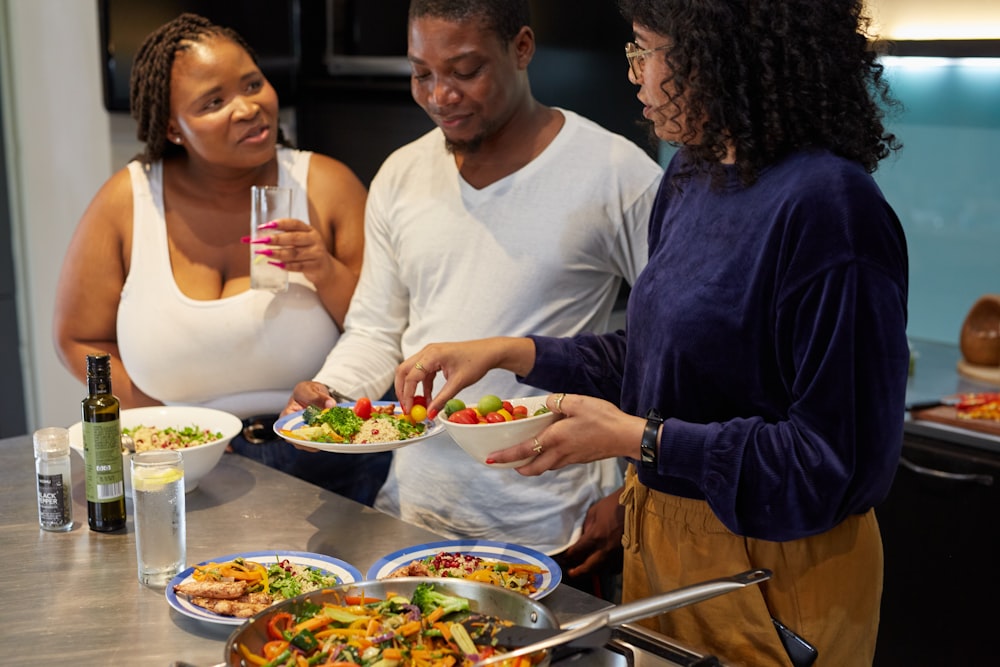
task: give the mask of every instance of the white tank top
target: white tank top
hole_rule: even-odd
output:
[[[241,417],[278,412],[284,407],[296,382],[312,379],[339,338],[337,326],[322,305],[313,285],[299,273],[290,273],[289,289],[285,293],[251,290],[216,300],[195,300],[183,294],[174,280],[168,250],[163,200],[161,161],[147,167],[135,160],[128,165],[133,192],[133,235],[130,271],[123,286],[117,317],[117,336],[122,361],[134,384],[148,395],[166,404],[200,405],[222,409]],[[292,217],[309,222],[306,184],[311,153],[279,147],[279,185],[293,188]]]

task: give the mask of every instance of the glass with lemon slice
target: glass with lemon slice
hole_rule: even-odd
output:
[[[138,576],[140,583],[155,588],[162,588],[184,568],[186,559],[185,495],[182,452],[175,450],[153,450],[134,453],[131,460],[131,478],[133,493],[135,534]]]

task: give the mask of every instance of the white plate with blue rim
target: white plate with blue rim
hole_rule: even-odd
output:
[[[471,539],[463,539],[427,543],[405,548],[386,555],[378,560],[370,567],[365,576],[366,580],[384,579],[400,568],[416,561],[432,558],[443,553],[456,553],[477,557],[485,560],[528,564],[538,566],[543,572],[535,575],[535,591],[528,596],[535,599],[540,599],[551,593],[561,582],[562,574],[560,566],[549,556],[528,547],[509,543]]]
[[[445,428],[443,424],[436,420],[427,420],[423,422],[425,429],[422,434],[409,439],[363,443],[331,443],[317,442],[302,438],[295,437],[295,431],[306,425],[303,416],[304,409],[289,414],[277,420],[274,424],[274,430],[277,435],[290,443],[302,445],[323,451],[350,454],[374,453],[388,451],[411,445],[437,435],[444,432]],[[373,401],[372,406],[395,406],[395,414],[400,415],[401,411],[396,403],[385,401]],[[354,408],[355,403],[339,403],[338,407]]]
[[[202,566],[212,563],[224,563],[239,558],[256,562],[266,567],[286,561],[296,565],[317,569],[326,574],[335,576],[338,584],[353,583],[362,579],[361,571],[343,560],[321,554],[293,551],[270,550],[239,553],[222,556],[196,564]],[[181,572],[167,584],[165,593],[168,604],[180,613],[197,620],[226,625],[240,625],[248,619],[221,615],[194,604],[187,596],[174,592],[174,586],[194,580],[193,575],[196,566],[192,566]]]

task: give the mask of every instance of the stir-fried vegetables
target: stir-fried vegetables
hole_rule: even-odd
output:
[[[411,598],[399,595],[389,595],[383,600],[361,599],[338,596],[337,603],[312,604],[305,602],[293,613],[277,612],[267,622],[268,639],[258,654],[242,643],[237,648],[247,664],[273,667],[299,665],[331,665],[337,667],[466,667],[504,650],[493,646],[496,630],[508,623],[492,617],[468,616],[469,603],[467,599],[435,591],[432,583],[418,584]],[[529,657],[513,658],[507,667],[530,667],[534,661]]]

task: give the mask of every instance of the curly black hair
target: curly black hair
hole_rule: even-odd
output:
[[[530,25],[530,8],[528,0],[412,0],[409,9],[409,20],[428,16],[442,18],[452,21],[464,21],[475,18],[483,21],[488,30],[496,34],[502,44],[507,46],[523,27]]]
[[[192,13],[183,13],[174,19],[160,26],[146,37],[137,51],[130,74],[130,104],[131,116],[137,121],[137,138],[146,145],[140,159],[147,163],[182,153],[184,149],[168,141],[167,128],[170,115],[170,86],[172,66],[177,52],[188,49],[191,42],[200,42],[208,38],[219,37],[229,40],[242,47],[259,67],[257,56],[247,42],[234,29],[216,25],[205,17]],[[278,143],[286,143],[279,127]]]
[[[672,47],[651,55],[665,58],[671,75],[659,85],[670,100],[663,111],[681,126],[680,118],[701,120],[696,124],[688,122],[679,141],[698,169],[719,175],[728,147],[735,147],[736,163],[743,183],[752,183],[764,167],[795,151],[819,147],[859,163],[871,174],[881,160],[902,146],[894,135],[886,131],[882,121],[886,112],[899,104],[891,94],[873,43],[866,34],[870,20],[864,15],[863,0],[618,0],[626,20],[665,37]]]

